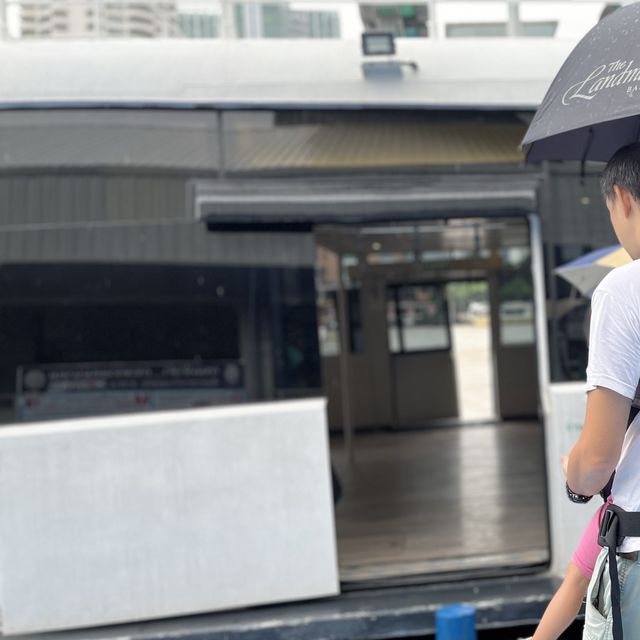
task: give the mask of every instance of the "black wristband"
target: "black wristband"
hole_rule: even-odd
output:
[[[573,502],[582,504],[590,501],[593,496],[586,496],[576,493],[572,491],[567,482],[565,485],[568,498]]]

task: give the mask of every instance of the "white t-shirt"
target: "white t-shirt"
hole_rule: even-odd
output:
[[[600,387],[608,388],[632,400],[636,397],[636,393],[640,379],[640,259],[629,264],[615,269],[605,277],[593,294],[587,374],[588,391]],[[640,413],[627,430],[612,489],[612,496],[615,504],[628,511],[640,511]],[[640,538],[627,538],[619,549],[623,552],[640,550]]]

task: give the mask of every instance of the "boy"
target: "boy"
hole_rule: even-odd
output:
[[[627,430],[627,421],[640,375],[640,256],[640,144],[636,143],[619,150],[608,163],[603,173],[601,182],[602,190],[616,236],[634,261],[612,271],[602,282],[593,294],[587,375],[588,390],[586,415],[582,432],[570,455],[567,473],[567,484],[573,492],[584,495],[595,495],[604,487],[615,468],[616,474],[611,494],[614,504],[628,512],[640,512],[640,417],[636,417]],[[611,603],[612,592],[606,550],[602,550],[597,560],[587,593],[584,640],[619,638],[621,629],[613,614]],[[640,566],[638,562],[640,538],[626,537],[616,551],[622,623],[626,640],[640,639]]]

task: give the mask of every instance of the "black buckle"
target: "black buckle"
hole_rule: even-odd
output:
[[[622,541],[618,536],[619,520],[618,514],[614,505],[608,505],[602,516],[598,536],[598,543],[600,546],[615,550]]]

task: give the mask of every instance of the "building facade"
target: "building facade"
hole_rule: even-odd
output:
[[[55,38],[89,38],[97,36],[104,37],[132,37],[149,38],[177,36],[179,32],[179,22],[175,4],[171,2],[155,3],[130,3],[124,2],[108,3],[54,2],[20,3],[20,37],[30,39]]]

